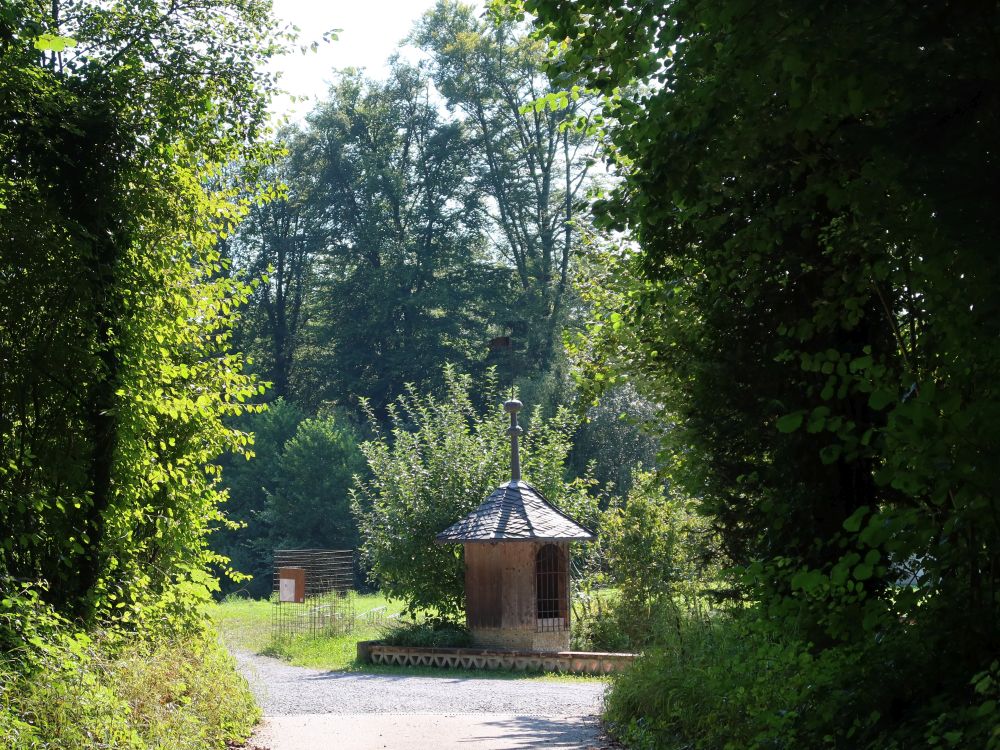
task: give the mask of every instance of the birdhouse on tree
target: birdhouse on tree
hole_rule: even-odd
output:
[[[523,407],[520,401],[510,400],[503,404],[511,419],[511,480],[494,490],[478,508],[436,536],[437,543],[462,543],[464,547],[466,608],[467,624],[478,646],[538,651],[568,650],[570,641],[570,541],[593,541],[594,534],[552,506],[539,491],[521,480],[517,438],[523,429],[517,425],[517,413]]]

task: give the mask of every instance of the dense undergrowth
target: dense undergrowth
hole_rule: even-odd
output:
[[[701,581],[702,595],[661,594],[651,598],[636,597],[635,578],[622,589],[581,592],[573,605],[573,647],[580,650],[629,651],[641,654],[631,669],[615,677],[605,699],[605,718],[610,732],[630,750],[787,750],[802,748],[901,750],[912,748],[1000,748],[1000,725],[996,720],[1000,698],[1000,662],[995,655],[976,662],[978,644],[943,638],[936,625],[948,616],[943,601],[926,601],[919,617],[883,621],[870,640],[842,642],[809,627],[808,618],[796,615],[795,600],[782,606],[745,603],[713,604],[712,592],[720,592],[720,581]]]
[[[118,636],[89,637],[69,631],[60,632],[31,656],[31,668],[8,661],[0,662],[0,748],[7,750],[110,748],[117,750],[202,750],[225,747],[227,742],[245,740],[260,714],[244,680],[236,673],[234,662],[210,630],[152,642]]]
[[[905,623],[867,644],[834,645],[821,649],[797,631],[779,634],[767,614],[757,609],[708,612],[664,607],[653,640],[631,670],[616,677],[607,695],[605,717],[613,734],[632,750],[827,748],[1000,748],[1000,730],[994,721],[1000,690],[1000,663],[993,661],[966,681],[949,678],[956,651],[933,641],[930,633],[921,633],[919,623]]]

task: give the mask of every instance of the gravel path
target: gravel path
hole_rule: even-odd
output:
[[[399,750],[530,750],[534,748],[573,750],[606,750],[613,746],[602,734],[597,716],[605,686],[600,682],[439,677],[331,672],[291,666],[279,660],[243,652],[233,653],[265,713],[264,720],[246,746],[247,750]]]
[[[503,714],[321,714],[280,716],[267,718],[245,750],[540,750],[609,750],[613,746],[603,739],[595,717],[549,716],[530,716]]]
[[[605,684],[597,681],[552,681],[505,679],[438,677],[332,672],[295,667],[277,659],[237,652],[235,656],[267,717],[274,717],[309,714],[500,714],[532,717],[593,716],[599,712]]]

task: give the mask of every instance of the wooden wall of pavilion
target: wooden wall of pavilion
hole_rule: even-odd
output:
[[[466,609],[467,623],[475,639],[483,645],[530,649],[566,649],[569,643],[568,574],[559,592],[564,594],[565,605],[560,607],[560,613],[566,616],[566,629],[559,632],[539,632],[536,599],[536,554],[544,543],[530,542],[473,542],[464,544]],[[568,542],[554,542],[561,552],[568,571],[569,547]]]

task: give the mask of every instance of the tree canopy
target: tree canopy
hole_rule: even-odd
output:
[[[1000,68],[992,47],[999,20],[994,6],[952,2],[856,4],[821,2],[649,3],[524,1],[553,46],[551,73],[565,86],[587,86],[603,94],[611,166],[622,182],[594,207],[605,229],[626,233],[638,247],[605,252],[588,294],[599,309],[593,338],[580,351],[618,377],[633,378],[675,418],[667,439],[675,478],[715,518],[731,556],[743,566],[745,590],[758,596],[778,629],[793,624],[816,650],[840,659],[837,679],[865,675],[836,702],[843,729],[803,719],[795,731],[853,739],[854,746],[886,746],[888,735],[928,738],[949,728],[953,737],[984,737],[970,680],[988,668],[998,649],[998,488],[989,464],[997,442],[998,308],[997,215],[986,199],[996,178]],[[599,365],[591,382],[598,390],[610,377]]]
[[[391,428],[390,406],[410,388],[439,395],[448,388],[442,374],[446,362],[475,379],[487,379],[491,366],[505,384],[516,383],[525,400],[549,418],[575,398],[563,349],[563,331],[581,326],[586,310],[571,282],[580,262],[582,197],[592,184],[593,135],[563,126],[586,115],[592,104],[578,98],[558,112],[533,106],[536,98],[556,92],[544,73],[545,45],[529,37],[527,24],[477,17],[472,7],[444,0],[422,17],[406,41],[426,53],[417,63],[395,55],[381,80],[352,69],[336,72],[328,93],[302,123],[284,128],[275,139],[285,154],[265,167],[262,176],[284,183],[281,193],[250,205],[248,216],[227,240],[224,250],[237,270],[265,281],[256,287],[234,333],[237,346],[246,352],[254,372],[271,385],[265,399],[277,405],[283,419],[295,410],[303,419],[333,412],[363,428],[362,402],[368,404],[383,431]],[[270,522],[277,477],[286,475],[280,420],[256,415],[240,422],[242,430],[257,431],[276,456],[258,450],[257,464],[226,460],[222,469],[232,495],[231,514],[248,528],[220,535],[215,546],[262,579],[249,589],[260,594],[268,548],[275,543]],[[585,476],[593,460],[595,476],[628,487],[633,463],[654,460],[653,440],[639,438],[636,426],[616,419],[624,411],[648,418],[651,406],[624,388],[615,405],[594,409],[594,420],[582,425],[566,469],[569,477]],[[313,514],[297,515],[304,536],[289,532],[289,539],[306,539]],[[474,401],[487,392],[473,388]],[[236,183],[246,178],[233,170]]]

